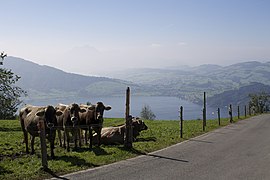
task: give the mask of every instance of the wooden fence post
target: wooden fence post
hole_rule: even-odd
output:
[[[219,127],[221,125],[220,118],[220,108],[218,108],[217,112],[218,110],[218,121]]]
[[[183,138],[183,106],[181,106],[180,109],[180,138]]]
[[[240,106],[238,104],[238,119],[240,119]]]
[[[132,116],[130,114],[130,88],[128,87],[126,91],[126,111],[125,115],[126,125],[125,137],[124,146],[127,148],[132,148],[133,135],[132,122]]]
[[[233,114],[232,116],[233,112],[232,109],[232,105],[230,103],[229,108],[229,113],[230,123],[233,123]]]
[[[204,92],[204,101],[203,114],[203,131],[205,131],[206,121],[206,92]]]
[[[246,104],[244,108],[245,118],[247,117],[247,109]]]
[[[40,119],[38,123],[38,127],[40,132],[39,131],[40,136],[41,152],[42,162],[42,166],[44,170],[48,169],[47,155],[47,151],[46,140],[45,127],[44,120]]]

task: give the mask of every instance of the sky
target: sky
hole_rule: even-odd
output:
[[[156,68],[177,67],[185,65],[194,66],[206,64],[230,65],[236,63],[256,60],[262,62],[270,61],[270,0],[264,0],[44,0],[0,0],[1,6],[0,15],[1,19],[0,32],[0,52],[5,51],[8,55],[22,58],[39,64],[52,66],[69,72],[87,75],[101,75],[111,71],[116,71],[129,68]]]

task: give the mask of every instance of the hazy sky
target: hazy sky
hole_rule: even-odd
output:
[[[264,62],[270,60],[270,0],[0,0],[1,6],[0,15],[1,19],[0,32],[0,51],[4,51],[9,55],[23,58],[41,64],[52,66],[70,72],[91,75],[124,68],[141,67],[163,67],[185,65],[215,64],[226,65],[246,61],[255,60]]]

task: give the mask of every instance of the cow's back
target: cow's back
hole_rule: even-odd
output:
[[[25,107],[21,109],[19,114],[20,120],[22,124],[22,128],[23,128],[27,131],[32,135],[34,136],[38,136],[38,125],[37,127],[38,122],[41,118],[36,115],[36,113],[42,110],[45,110],[45,107],[41,107],[28,105],[28,106]]]
[[[80,106],[81,109],[85,109],[87,111],[83,112],[80,112],[79,115],[80,120],[79,124],[82,125],[91,125],[93,124],[95,119],[94,116],[94,109],[90,110],[89,108],[90,106],[82,104]]]
[[[124,142],[125,125],[120,125],[122,126],[114,127],[108,127],[102,128],[101,133],[101,144],[108,144],[106,145],[113,144],[123,144]],[[97,138],[96,134],[95,136],[94,134],[95,139]],[[95,140],[94,141],[95,143]]]

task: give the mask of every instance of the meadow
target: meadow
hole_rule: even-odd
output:
[[[86,144],[77,150],[71,149],[71,152],[66,152],[63,148],[59,147],[57,137],[55,151],[56,159],[53,160],[49,158],[48,163],[49,171],[44,171],[41,167],[41,157],[40,142],[39,138],[36,138],[35,143],[35,155],[30,155],[25,153],[25,144],[22,142],[23,136],[20,125],[18,120],[0,120],[0,179],[43,179],[57,176],[73,172],[96,167],[108,164],[130,158],[158,150],[183,141],[210,131],[219,127],[217,120],[207,120],[207,125],[205,131],[202,130],[202,120],[192,120],[184,121],[183,126],[183,138],[180,138],[179,121],[157,120],[144,120],[145,124],[148,126],[148,130],[142,131],[136,142],[133,143],[133,149],[125,149],[123,145],[102,145],[99,147],[94,146],[91,151]],[[107,118],[104,122],[104,127],[111,126],[116,126],[124,123],[124,118]],[[221,126],[225,126],[229,124],[228,118],[223,118],[221,121]],[[49,152],[49,145],[47,151]]]

